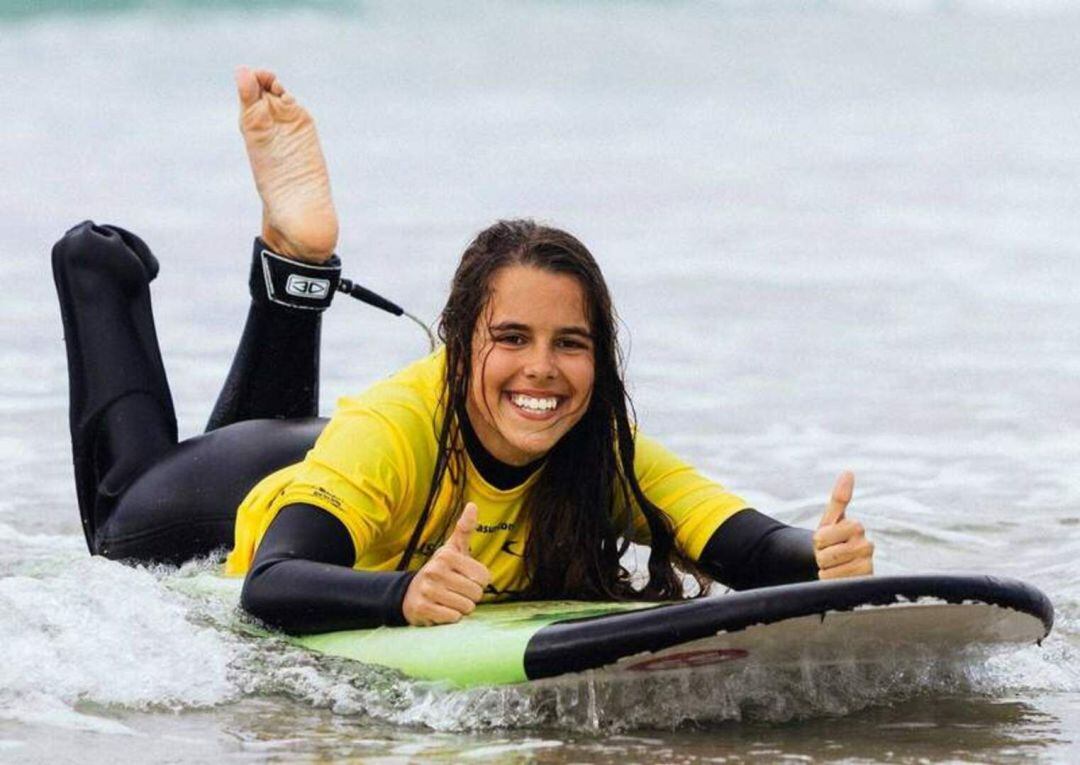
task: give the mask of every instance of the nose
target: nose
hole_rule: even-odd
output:
[[[554,354],[550,348],[537,344],[531,351],[525,361],[524,374],[529,379],[554,379],[558,373]]]

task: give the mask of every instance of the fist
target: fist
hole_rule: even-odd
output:
[[[846,508],[853,495],[854,475],[846,470],[839,477],[835,485],[827,508],[813,537],[814,549],[820,580],[869,575],[873,574],[873,562],[874,544],[866,538],[864,526],[857,521],[846,518]]]
[[[417,573],[410,584],[403,602],[403,613],[408,624],[416,626],[429,626],[456,622],[474,610],[491,578],[490,572],[485,566],[470,556],[470,538],[477,524],[478,509],[474,503],[469,503],[463,512],[450,539],[435,552],[430,559]]]

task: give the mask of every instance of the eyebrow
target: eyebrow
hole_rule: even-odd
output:
[[[527,325],[519,322],[508,321],[497,324],[489,325],[489,331],[517,331],[530,332],[531,328]],[[573,326],[562,327],[557,330],[556,334],[561,335],[576,335],[591,340],[593,335],[584,327],[575,325]]]

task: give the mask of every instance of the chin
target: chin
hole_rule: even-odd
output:
[[[523,457],[525,462],[532,462],[545,456],[551,451],[558,442],[558,438],[550,441],[546,439],[541,443],[532,440],[513,442],[511,444],[516,451]]]
[[[515,437],[508,438],[507,441],[518,454],[523,456],[529,462],[534,461],[547,455],[566,434],[565,430],[556,435],[550,434],[523,433]]]

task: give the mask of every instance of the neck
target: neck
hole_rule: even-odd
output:
[[[516,467],[523,467],[539,459],[534,455],[530,455],[512,448],[506,442],[488,422],[483,416],[470,396],[466,401],[465,410],[473,430],[481,445],[492,457],[505,464]]]
[[[500,490],[506,491],[521,485],[542,465],[543,457],[520,466],[508,464],[498,459],[482,444],[473,425],[472,419],[464,409],[458,409],[458,417],[465,448],[470,460],[483,479],[489,484]]]

